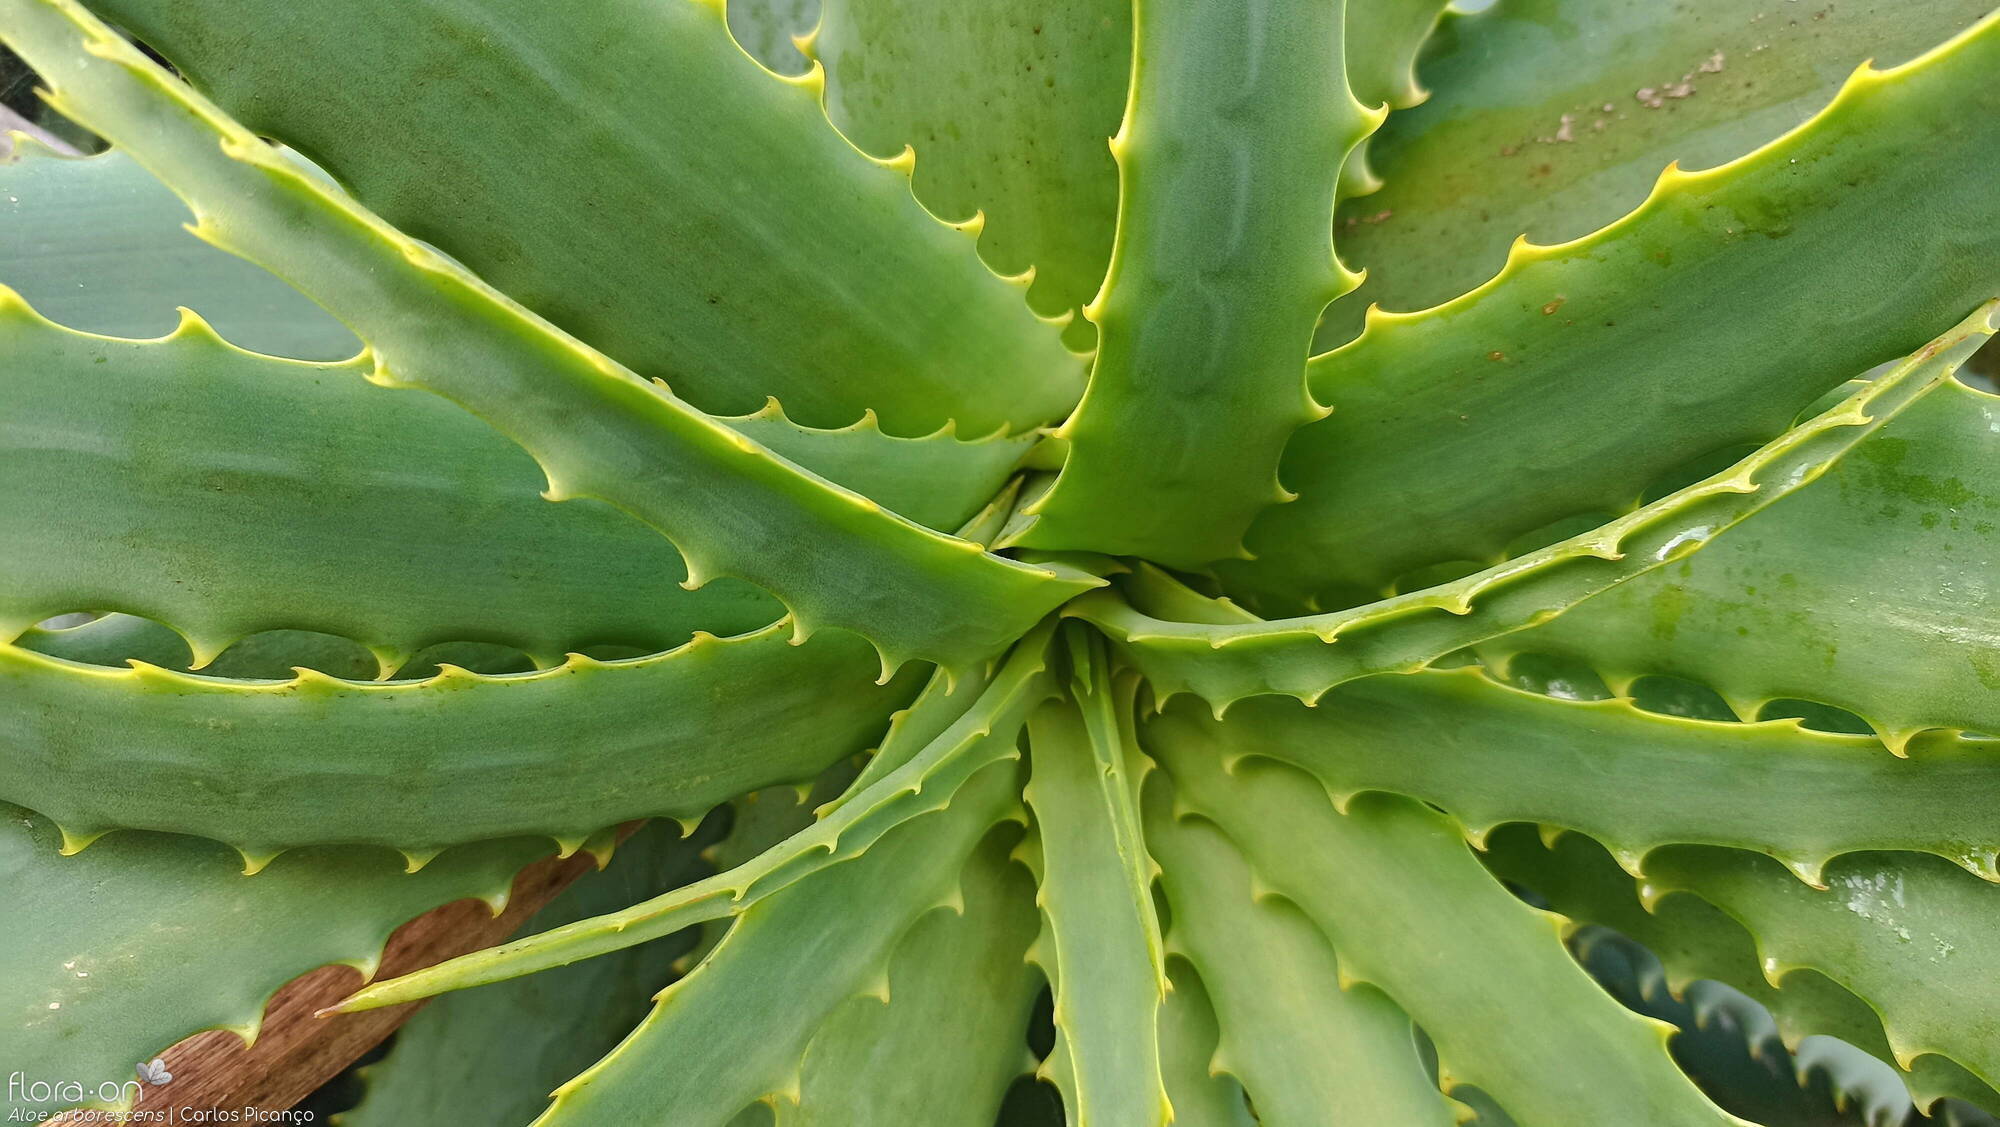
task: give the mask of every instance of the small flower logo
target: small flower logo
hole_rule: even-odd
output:
[[[173,1077],[164,1064],[163,1059],[155,1057],[151,1062],[141,1062],[137,1064],[136,1071],[139,1078],[144,1084],[155,1086],[164,1086],[171,1082]]]

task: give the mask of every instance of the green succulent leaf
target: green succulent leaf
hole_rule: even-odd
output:
[[[2000,778],[2000,742],[1938,734],[1899,759],[1871,737],[1811,732],[1790,719],[1751,724],[1703,721],[1640,711],[1627,700],[1567,701],[1502,685],[1475,666],[1355,680],[1335,688],[1312,707],[1278,696],[1241,702],[1220,722],[1194,700],[1176,700],[1144,728],[1148,746],[1167,741],[1194,748],[1226,744],[1237,754],[1266,756],[1309,771],[1341,802],[1364,790],[1390,791],[1447,807],[1478,838],[1504,822],[1524,821],[1586,832],[1636,872],[1650,849],[1677,843],[1707,843],[1755,850],[1775,856],[1809,882],[1836,855],[1858,850],[1898,849],[1928,852],[2000,881],[1989,792]]]
[[[432,395],[370,386],[367,360],[310,365],[235,350],[193,316],[160,341],[128,341],[85,335],[54,326],[0,290],[0,343],[11,363],[0,393],[0,470],[13,485],[0,499],[0,562],[11,578],[0,598],[0,635],[12,636],[47,616],[73,610],[117,610],[152,618],[180,631],[202,664],[245,635],[285,626],[354,638],[379,652],[390,669],[433,642],[479,640],[515,645],[554,665],[570,650],[606,641],[660,649],[684,643],[696,629],[732,635],[770,624],[785,613],[777,602],[741,582],[719,581],[693,593],[678,586],[686,571],[671,546],[651,530],[597,500],[550,506],[537,495],[544,482],[531,457],[475,419]],[[80,544],[70,531],[79,521],[95,531]]]
[[[2000,21],[1990,19],[1902,68],[1858,71],[1830,106],[1797,130],[1735,162],[1698,173],[1669,168],[1643,205],[1609,226],[1567,244],[1517,244],[1500,273],[1473,292],[1417,314],[1377,314],[1361,337],[1313,360],[1310,391],[1334,413],[1296,434],[1278,474],[1300,500],[1265,511],[1245,541],[1256,559],[1219,567],[1227,589],[1282,610],[1349,605],[1384,594],[1407,572],[1452,561],[1493,562],[1515,538],[1580,514],[1621,512],[1680,466],[1723,449],[1767,441],[1823,393],[1876,364],[1919,348],[1994,293],[2000,217],[1988,172],[2000,155],[2000,95],[1987,79],[2000,60]]]
[[[1027,300],[1044,315],[1071,319],[1064,334],[1074,348],[1090,348],[1095,328],[1077,315],[1104,277],[1118,211],[1117,173],[1108,143],[1118,126],[1131,71],[1131,0],[1023,4],[1015,0],[971,0],[945,5],[906,0],[827,0],[809,48],[826,70],[826,114],[861,150],[888,159],[912,145],[917,157],[911,188],[933,213],[949,217],[976,216],[980,255],[996,270],[1016,275],[1031,271]],[[941,72],[956,76],[949,84],[936,81]]]
[[[1465,646],[1546,620],[1587,597],[1696,551],[1716,534],[1812,481],[1897,414],[1950,381],[1950,372],[1995,331],[2000,302],[1988,302],[1958,326],[1880,378],[1768,443],[1734,466],[1582,534],[1461,579],[1349,610],[1295,619],[1221,622],[1169,622],[1143,613],[1106,590],[1077,600],[1063,611],[1097,625],[1148,678],[1162,698],[1191,691],[1220,709],[1247,696],[1280,692],[1310,703],[1334,685],[1365,675],[1414,670]]]
[[[1393,116],[1370,142],[1372,160],[1387,177],[1377,193],[1344,207],[1339,226],[1343,254],[1369,274],[1352,300],[1330,307],[1319,337],[1323,349],[1343,344],[1362,330],[1365,304],[1410,311],[1445,303],[1485,281],[1502,268],[1517,236],[1546,246],[1576,239],[1614,222],[1645,199],[1663,167],[1709,168],[1737,159],[1812,118],[1866,60],[1881,68],[1900,66],[1991,12],[1990,0],[1941,0],[1920,4],[1825,4],[1803,10],[1731,0],[1687,0],[1668,6],[1645,0],[1505,0],[1474,14],[1448,12],[1428,45],[1421,76],[1434,94],[1414,109]]]
[[[1085,399],[1059,432],[1070,448],[1055,486],[1025,509],[1035,520],[1014,540],[1029,547],[1110,550],[1186,567],[1240,554],[1240,537],[1256,512],[1287,497],[1275,478],[1278,458],[1293,431],[1323,413],[1304,388],[1303,366],[1319,311],[1357,280],[1334,258],[1329,219],[1340,162],[1381,119],[1349,94],[1342,67],[1344,3],[1211,5],[1187,0],[1142,0],[1134,6],[1135,65],[1126,117],[1110,147],[1120,166],[1120,228],[1154,233],[1116,241],[1101,291],[1084,310],[1101,335]],[[1213,240],[1181,239],[1187,229],[1227,232]]]
[[[190,237],[182,227],[192,217],[178,199],[125,153],[117,150],[86,158],[60,156],[34,143],[22,143],[0,158],[0,261],[5,263],[4,281],[52,320],[78,330],[130,338],[166,335],[179,325],[176,304],[200,311],[224,338],[247,350],[329,362],[353,357],[361,346],[349,330],[276,277]]]
[[[1196,971],[1185,958],[1168,956],[1169,994],[1160,1011],[1160,1042],[1164,1082],[1174,1114],[1174,1123],[1186,1127],[1255,1127],[1256,1122],[1241,1086],[1233,1077],[1211,1070],[1220,1035],[1220,1026],[1209,996]]]
[[[356,682],[384,675],[382,655],[347,637],[302,630],[278,629],[251,635],[233,643],[200,669],[205,676],[235,680],[289,680],[301,667]],[[172,628],[150,619],[113,612],[73,626],[34,626],[13,641],[16,647],[87,665],[121,666],[134,661],[183,672],[192,671],[195,656],[184,638]],[[436,676],[447,664],[474,673],[491,675],[527,672],[536,666],[522,650],[492,643],[454,642],[429,646],[387,672],[396,679],[421,679]]]
[[[947,807],[960,788],[993,763],[1019,760],[1018,735],[1035,707],[1049,695],[1044,663],[1046,631],[1018,649],[983,691],[958,697],[958,717],[925,744],[917,745],[907,724],[936,706],[928,696],[893,726],[876,760],[904,761],[886,772],[861,774],[842,799],[823,808],[824,817],[730,868],[614,913],[589,918],[521,940],[460,957],[395,980],[375,984],[341,1004],[347,1010],[377,1008],[456,989],[498,981],[609,952],[676,932],[687,926],[742,913],[757,902],[833,864],[862,855],[885,834],[913,818]]]
[[[388,929],[444,900],[503,897],[520,866],[549,850],[608,852],[617,826],[650,819],[616,864],[510,942],[358,990],[331,1012],[443,999],[376,1068],[358,1122],[696,1127],[1803,1126],[1831,1121],[1978,1127],[2000,1110],[2000,997],[1993,988],[2000,776],[2000,506],[1991,343],[2000,315],[2000,21],[1989,0],[1899,4],[1502,0],[1475,14],[1436,0],[603,0],[579,7],[526,0],[0,0],[0,118],[102,154],[75,158],[0,136],[0,814],[0,1005],[9,1112],[38,1080],[104,1072],[102,1102],[249,1119],[306,1078],[188,1057],[185,1088],[134,1062],[207,1025],[253,1033],[276,985],[327,960],[372,969]],[[338,1022],[314,1053],[353,1055],[368,1023]]]
[[[1436,0],[1387,0],[1379,3],[1357,2],[1345,4],[1346,80],[1355,98],[1364,105],[1408,108],[1427,99],[1428,94],[1416,75],[1419,50],[1428,41],[1449,6]]]
[[[910,194],[905,171],[880,167],[826,126],[816,76],[787,82],[758,67],[728,36],[720,3],[613,3],[572,10],[527,0],[372,0],[330,8],[115,0],[95,10],[174,59],[182,72],[257,135],[280,137],[321,164],[366,206],[412,236],[425,240],[576,337],[715,414],[745,414],[775,394],[795,419],[821,428],[847,426],[872,407],[893,434],[927,434],[954,420],[968,434],[1027,429],[1059,417],[1078,394],[1078,365],[1012,286],[985,270],[966,237],[926,213]],[[829,272],[862,260],[874,265],[829,285]],[[484,92],[472,105],[461,96],[469,85]]]
[[[1913,405],[1816,482],[1691,557],[1591,599],[1546,626],[1494,640],[1481,648],[1491,655],[1533,651],[1579,655],[1621,687],[1642,674],[1669,674],[1712,686],[1748,720],[1773,698],[1812,700],[1856,712],[1892,746],[1901,749],[1919,730],[1938,727],[2000,733],[2000,594],[1991,583],[2000,561],[2000,398],[1951,382]]]
[[[1266,892],[1237,847],[1210,821],[1177,817],[1166,778],[1156,775],[1146,794],[1146,838],[1158,857],[1175,922],[1168,943],[1200,971],[1219,1016],[1220,1034],[1210,1067],[1241,1079],[1264,1124],[1391,1123],[1413,1127],[1447,1127],[1455,1121],[1433,1078],[1425,1072],[1409,1017],[1372,985],[1346,983],[1328,940],[1295,904]]]
[[[1033,1064],[1018,1038],[1044,980],[1025,957],[1039,924],[1030,873],[1013,858],[1009,837],[1001,831],[979,847],[961,873],[956,911],[933,911],[920,918],[890,956],[886,996],[853,997],[831,1013],[807,1048],[796,1115],[780,1110],[777,1122],[850,1127],[899,1122],[990,1127],[1008,1085]]]
[[[1361,795],[1339,813],[1316,781],[1288,767],[1255,760],[1229,774],[1217,762],[1218,747],[1194,755],[1169,745],[1158,749],[1186,813],[1206,819],[1239,848],[1265,889],[1294,903],[1328,939],[1348,982],[1374,985],[1420,1024],[1436,1044],[1442,1072],[1451,1082],[1477,1085],[1523,1122],[1739,1123],[1712,1105],[1673,1067],[1665,1049],[1666,1028],[1625,1009],[1599,990],[1569,957],[1557,937],[1561,920],[1521,903],[1478,865],[1452,819],[1408,799],[1380,794]],[[1561,1021],[1536,1021],[1531,1015],[1557,1013]]]
[[[606,1053],[645,1016],[647,998],[672,979],[674,962],[685,943],[663,940],[564,970],[441,1001],[425,1008],[398,1030],[390,1055],[364,1069],[365,1095],[358,1107],[338,1114],[337,1127],[447,1127],[462,1123],[525,1124],[546,1106],[549,1091]],[[701,865],[694,846],[671,821],[655,821],[619,843],[606,871],[587,873],[529,920],[529,927],[550,927],[620,906],[698,875]],[[573,1004],[582,996],[600,1000],[590,1007]]]
[[[0,1027],[0,1052],[24,1078],[75,1080],[106,1107],[127,1106],[135,1093],[131,1066],[204,1029],[230,1029],[248,1040],[257,1036],[269,996],[292,978],[323,965],[345,962],[371,975],[389,933],[408,919],[445,902],[476,897],[501,910],[517,871],[549,850],[546,842],[518,839],[452,849],[413,875],[393,850],[326,846],[281,857],[252,881],[242,877],[240,856],[220,844],[187,837],[145,833],[116,833],[78,857],[60,856],[61,833],[46,816],[8,805],[0,826],[0,886],[6,889],[8,909],[0,926],[0,976],[6,1021]]]
[[[700,635],[683,647],[642,658],[604,663],[574,654],[562,665],[529,673],[488,677],[450,668],[424,681],[352,682],[305,670],[287,681],[236,681],[140,666],[118,669],[84,665],[0,645],[0,748],[0,792],[34,803],[63,827],[75,847],[111,828],[145,828],[195,834],[237,845],[255,867],[282,849],[317,843],[382,843],[421,857],[445,845],[518,834],[546,834],[572,847],[594,831],[633,817],[666,814],[692,820],[730,797],[774,782],[808,779],[830,763],[866,748],[875,730],[919,688],[911,675],[875,686],[872,652],[858,637],[831,634],[794,646],[782,623],[733,639]],[[734,707],[743,698],[761,702],[755,713]],[[837,685],[837,704],[826,708],[823,694]]]
[[[750,907],[703,964],[659,995],[652,1013],[613,1053],[561,1087],[539,1127],[649,1119],[678,1125],[727,1124],[742,1107],[764,1100],[784,1118],[803,1114],[803,1068],[821,1027],[853,998],[887,995],[892,1010],[894,954],[927,914],[971,904],[960,888],[969,858],[1003,866],[1012,840],[994,825],[1019,814],[1017,762],[991,764],[960,790],[951,805],[895,828],[862,855],[820,870]],[[933,1037],[927,1041],[945,1067],[954,1047],[973,1053],[990,1048],[975,1036],[963,1041]],[[786,1012],[782,1033],[740,1019],[746,1008]],[[1001,1055],[1008,1069],[1019,1066],[1018,1055]]]
[[[1168,988],[1162,944],[1151,887],[1154,865],[1141,834],[1136,799],[1144,768],[1127,722],[1133,685],[1113,686],[1100,643],[1071,627],[1064,631],[1077,697],[1043,704],[1027,721],[1031,768],[1025,796],[1034,817],[1044,930],[1035,950],[1054,988],[1055,1044],[1043,1070],[1063,1093],[1070,1122],[1080,1125],[1166,1124],[1174,1120],[1163,1079],[1159,1040],[1160,1008]]]
[[[1050,608],[1097,581],[1065,569],[1038,568],[984,554],[977,545],[925,530],[784,461],[597,353],[284,161],[275,151],[154,65],[70,0],[9,0],[15,44],[47,73],[61,73],[55,100],[124,146],[195,208],[202,236],[286,275],[357,330],[371,348],[376,383],[423,387],[463,404],[529,449],[549,476],[548,498],[600,497],[669,534],[688,562],[690,588],[727,573],[769,589],[790,607],[798,638],[827,625],[856,630],[876,642],[887,674],[906,661],[934,658],[957,670],[994,655]],[[846,556],[849,567],[816,566],[828,550]]]
[[[1434,0],[1366,0],[1346,4],[1344,41],[1348,85],[1360,104],[1399,110],[1420,104],[1430,96],[1417,76],[1418,57],[1442,21],[1453,16],[1449,4]],[[1341,166],[1338,195],[1343,199],[1372,194],[1382,188],[1383,182],[1370,165],[1369,148],[1377,135],[1372,133],[1358,141]]]
[[[1487,839],[1481,857],[1497,875],[1535,892],[1567,917],[1608,927],[1641,943],[1662,960],[1668,987],[1697,1002],[1697,1014],[1707,1011],[1689,988],[1699,980],[1716,980],[1740,991],[1770,1011],[1784,1044],[1797,1051],[1808,1036],[1831,1036],[1861,1048],[1895,1067],[1917,1107],[1931,1109],[1940,1098],[1951,1097],[2000,1114],[2000,1094],[1948,1058],[1928,1053],[1898,1065],[1877,1014],[1867,1003],[1814,969],[1792,969],[1775,982],[1766,977],[1754,937],[1730,917],[1694,895],[1641,899],[1639,881],[1621,868],[1602,848],[1579,834],[1545,833],[1539,838],[1533,826],[1503,827]]]
[[[82,608],[130,611],[175,625],[202,662],[249,633],[279,627],[312,629],[364,641],[392,668],[426,645],[449,640],[489,640],[521,647],[546,665],[587,644],[615,643],[657,650],[682,643],[697,629],[735,635],[781,617],[780,604],[740,581],[720,580],[691,593],[678,586],[686,570],[671,546],[640,523],[595,501],[552,507],[537,497],[543,479],[530,457],[477,420],[429,395],[370,387],[367,360],[310,365],[240,352],[191,315],[162,340],[124,341],[75,333],[45,321],[0,291],[0,345],[18,365],[0,388],[0,470],[19,487],[0,502],[1,551],[15,580],[0,600],[0,632],[12,634],[50,614]],[[832,432],[803,428],[769,410],[722,422],[796,464],[857,489],[921,523],[956,528],[998,488],[1027,449],[1024,437],[964,442],[945,432],[918,440],[890,437],[869,424]],[[66,528],[82,519],[99,532],[90,542],[73,546]],[[246,464],[241,451],[267,444],[272,455]]]
[[[1676,892],[1694,892],[1742,922],[1756,937],[1766,978],[1780,979],[1791,969],[1809,966],[1856,993],[1880,1013],[1893,1059],[1905,1066],[1921,1054],[1939,1054],[1960,1063],[1990,1086],[2000,1079],[2000,1020],[1991,973],[2000,885],[1977,879],[1936,858],[1905,854],[1855,853],[1829,865],[1822,890],[1791,879],[1782,869],[1746,852],[1685,847],[1649,862],[1641,895],[1654,898]]]

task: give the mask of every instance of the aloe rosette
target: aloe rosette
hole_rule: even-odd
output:
[[[345,1012],[441,996],[374,1066],[351,1123],[1018,1124],[1041,1082],[1073,1125],[1791,1123],[1702,1074],[1676,1028],[1725,1014],[1883,1122],[1916,1106],[1967,1122],[2000,1109],[2000,592],[2000,398],[1962,367],[2000,326],[2000,21],[1982,2],[1883,7],[1505,0],[1475,14],[1429,0],[1025,3],[413,0],[0,0],[0,38],[36,72],[48,106],[110,146],[86,157],[15,138],[0,213],[0,572],[0,864],[7,895],[4,1062],[37,1076],[172,1078],[167,1046],[204,1028],[254,1035],[276,987],[327,962],[373,969],[396,924],[465,896],[503,905],[514,873],[551,850],[610,858],[514,941],[362,987]],[[1591,972],[1611,956],[1647,967],[1652,992],[1609,993]]]

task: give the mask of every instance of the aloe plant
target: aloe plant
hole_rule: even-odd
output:
[[[1736,1124],[1781,1113],[1691,1079],[1671,1018],[1741,1014],[1879,1117],[2000,1111],[2000,673],[2000,398],[1957,370],[2000,325],[2000,16],[1983,0],[1900,6],[1508,0],[1473,14],[1430,0],[1012,3],[431,0],[0,0],[0,39],[38,73],[48,107],[110,145],[80,158],[15,139],[0,216],[0,563],[0,765],[7,1067],[16,1104],[119,1106],[174,1079],[166,1046],[203,1028],[255,1034],[272,990],[326,962],[372,969],[394,925],[456,898],[504,902],[513,873],[552,848],[616,857],[515,941],[361,988],[345,1012],[444,995],[375,1067],[354,1123],[990,1124],[1024,1075],[1052,1084],[1070,1124]],[[1620,1001],[1584,965],[1620,943],[1657,984]]]

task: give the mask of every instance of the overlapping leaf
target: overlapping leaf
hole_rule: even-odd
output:
[[[860,773],[841,799],[822,808],[823,817],[714,876],[613,913],[587,919],[493,949],[475,953],[364,990],[342,1005],[348,1009],[372,1008],[513,977],[644,942],[694,924],[733,916],[832,864],[864,854],[886,834],[911,819],[946,808],[960,788],[991,765],[1019,759],[1018,735],[1027,718],[1049,693],[1043,665],[1047,631],[1040,631],[1017,649],[990,682],[952,694],[930,694],[892,724],[874,762],[887,762],[888,768]]]
[[[2000,830],[1993,825],[1991,796],[2000,784],[2000,742],[1938,735],[1898,759],[1871,737],[1811,732],[1791,720],[1746,724],[1692,720],[1640,711],[1624,700],[1568,701],[1507,687],[1473,668],[1365,678],[1340,685],[1311,708],[1280,696],[1246,700],[1216,722],[1198,702],[1179,699],[1145,727],[1147,741],[1201,747],[1226,742],[1234,753],[1264,755],[1305,769],[1341,800],[1365,790],[1385,790],[1440,804],[1478,836],[1505,822],[1526,821],[1584,831],[1636,871],[1647,852],[1662,845],[1699,842],[1753,849],[1780,858],[1809,881],[1835,855],[1862,849],[1919,849],[1999,880]]]
[[[1220,709],[1246,696],[1280,692],[1310,702],[1331,687],[1360,676],[1417,669],[1455,650],[1548,619],[1589,596],[1697,550],[1715,535],[1813,480],[1896,414],[1937,391],[1964,357],[1993,334],[2000,302],[1990,302],[1897,367],[1729,468],[1590,531],[1457,580],[1345,611],[1292,619],[1250,622],[1234,607],[1192,623],[1158,619],[1103,591],[1078,600],[1063,611],[1101,627],[1162,695],[1193,691]]]
[[[329,7],[113,0],[93,7],[158,50],[256,134],[279,138],[312,157],[394,226],[441,249],[564,330],[714,413],[747,414],[775,394],[802,423],[845,427],[872,407],[894,434],[926,434],[954,419],[967,434],[1033,427],[1059,416],[1076,397],[1080,367],[1010,285],[983,268],[967,239],[922,211],[902,174],[876,165],[827,127],[815,81],[783,81],[759,68],[725,30],[721,3],[619,1],[576,9],[523,0],[380,0]]]
[[[1035,820],[1043,931],[1033,956],[1045,967],[1054,989],[1055,1043],[1043,1071],[1063,1093],[1070,1122],[1080,1125],[1167,1124],[1174,1118],[1163,1079],[1159,1037],[1160,1011],[1167,989],[1163,947],[1150,884],[1154,866],[1142,836],[1136,800],[1144,766],[1129,729],[1131,687],[1114,688],[1101,647],[1073,626],[1065,631],[1076,699],[1044,704],[1029,720],[1031,771],[1025,795]]]
[[[549,497],[601,496],[669,534],[688,562],[690,586],[730,573],[769,589],[790,606],[799,637],[826,625],[860,631],[874,641],[888,670],[912,659],[935,658],[958,670],[994,655],[1050,607],[1095,582],[1066,570],[1031,567],[985,554],[975,545],[928,531],[790,465],[582,344],[291,165],[68,0],[16,0],[5,8],[11,42],[61,79],[57,100],[125,147],[194,206],[203,236],[278,271],[361,332],[378,366],[370,377],[383,384],[416,384],[458,401],[528,448],[550,476]],[[846,567],[819,566],[829,552],[843,557]]]
[[[1721,911],[1693,895],[1641,900],[1639,883],[1594,843],[1578,834],[1549,835],[1541,841],[1532,826],[1509,826],[1489,837],[1482,857],[1494,872],[1539,896],[1573,919],[1607,927],[1638,941],[1662,960],[1668,987],[1685,993],[1696,980],[1716,980],[1744,993],[1771,1013],[1784,1043],[1796,1049],[1810,1036],[1834,1036],[1894,1065],[1895,1060],[1877,1014],[1861,999],[1816,971],[1796,968],[1774,984],[1765,975],[1754,937]],[[1992,1110],[2000,1110],[2000,1094],[1945,1057],[1927,1054],[1907,1063],[1900,1076],[1918,1107],[1929,1108],[1940,1098],[1949,1097]]]
[[[1856,712],[1897,749],[1922,729],[1938,727],[2000,733],[2000,485],[2000,398],[1955,383],[1942,386],[1866,441],[1825,476],[1696,555],[1591,599],[1546,626],[1486,644],[1490,654],[1538,651],[1580,656],[1619,687],[1644,674],[1669,674],[1713,686],[1748,720],[1773,698],[1812,700]]]
[[[1017,763],[992,764],[960,790],[950,806],[904,823],[860,855],[818,871],[752,906],[700,966],[660,995],[652,1015],[613,1053],[558,1090],[553,1106],[537,1123],[547,1127],[646,1118],[678,1125],[728,1124],[739,1109],[760,1101],[771,1104],[783,1119],[814,1120],[806,1107],[805,1069],[822,1023],[849,1021],[840,1013],[852,998],[886,998],[892,1015],[901,1018],[894,992],[896,954],[932,911],[1004,904],[1010,841],[987,830],[1019,811]],[[984,1029],[969,1029],[963,1037],[923,1036],[935,1066],[910,1058],[892,1064],[918,1073],[905,1082],[950,1085],[984,1060],[993,1102],[1020,1061]],[[926,961],[952,950],[971,960],[982,958],[977,929],[966,945],[920,951]],[[967,896],[960,887],[968,878],[1001,882],[999,890]],[[865,1075],[849,1078],[862,1091],[835,1098],[863,1095],[872,1086]],[[745,1011],[773,1015],[773,1023],[742,1021]],[[974,966],[964,964],[950,980],[959,989]],[[968,1093],[945,1086],[942,1096],[958,1098]],[[962,1114],[977,1112],[969,1100],[959,1105]],[[984,1011],[1006,1021],[1005,1007]],[[981,874],[967,877],[968,862]]]
[[[1989,0],[1942,0],[1920,4],[1754,5],[1732,0],[1688,0],[1669,6],[1642,0],[1507,0],[1470,15],[1448,12],[1426,56],[1421,75],[1436,95],[1407,113],[1394,115],[1370,141],[1372,160],[1386,179],[1376,194],[1347,204],[1339,220],[1343,253],[1369,276],[1352,300],[1330,307],[1320,335],[1321,347],[1342,345],[1361,330],[1366,303],[1404,312],[1448,302],[1500,271],[1518,235],[1546,245],[1578,238],[1614,221],[1644,200],[1663,167],[1706,168],[1736,159],[1811,118],[1865,60],[1884,68],[1902,64],[1969,26],[1993,8]]]
[[[1598,989],[1564,951],[1557,934],[1560,921],[1517,900],[1480,867],[1451,819],[1411,800],[1378,794],[1362,796],[1337,813],[1318,783],[1290,768],[1255,760],[1228,774],[1216,761],[1222,747],[1198,753],[1170,746],[1158,749],[1187,812],[1208,819],[1239,847],[1265,888],[1290,900],[1329,940],[1347,983],[1372,983],[1418,1022],[1436,1043],[1442,1071],[1455,1083],[1476,1084],[1522,1122],[1739,1123],[1709,1103],[1670,1063],[1664,1028],[1625,1009]]]
[[[1378,597],[1412,570],[1449,563],[1491,563],[1517,538],[1571,517],[1626,511],[1653,484],[1701,456],[1770,439],[1826,390],[1935,336],[2000,288],[2000,206],[1988,175],[2000,151],[2000,94],[1986,78],[2000,62],[2000,19],[1990,19],[1900,69],[1858,71],[1830,106],[1798,130],[1738,161],[1699,173],[1668,169],[1647,201],[1622,220],[1569,244],[1516,246],[1502,272],[1474,292],[1418,314],[1377,315],[1361,337],[1313,361],[1310,390],[1333,414],[1297,432],[1278,474],[1300,500],[1266,510],[1245,541],[1257,558],[1219,568],[1229,591],[1257,597],[1269,613],[1346,606]]]
[[[1240,537],[1258,511],[1287,497],[1275,478],[1278,457],[1293,431],[1323,413],[1305,389],[1302,369],[1319,311],[1357,281],[1334,257],[1329,221],[1339,169],[1348,152],[1379,123],[1381,114],[1357,103],[1344,77],[1345,4],[1254,3],[1217,5],[1180,0],[1142,0],[1133,8],[1135,65],[1125,119],[1111,145],[1120,169],[1120,225],[1102,288],[1085,310],[1101,334],[1084,400],[1058,433],[1070,446],[1054,487],[1023,510],[1036,518],[1015,540],[1030,547],[1111,551],[1186,567],[1241,554]]]
[[[444,902],[471,897],[503,907],[516,871],[549,850],[546,842],[518,839],[453,849],[413,875],[393,850],[323,847],[282,857],[254,879],[244,879],[238,855],[216,843],[169,835],[119,832],[76,858],[59,856],[60,833],[46,817],[9,805],[0,828],[0,882],[8,900],[0,941],[0,1050],[25,1080],[73,1080],[94,1095],[108,1083],[106,1105],[123,1104],[134,1095],[132,1065],[203,1029],[223,1028],[254,1039],[269,995],[293,978],[322,965],[345,962],[371,974],[389,933],[404,921]]]
[[[687,943],[666,939],[594,961],[490,990],[456,996],[426,1007],[398,1030],[390,1055],[364,1070],[365,1095],[358,1108],[338,1114],[338,1127],[443,1127],[472,1122],[512,1127],[529,1122],[546,1106],[549,1092],[607,1052],[644,1017],[649,997],[673,978],[674,963]],[[656,820],[620,842],[607,871],[586,874],[528,921],[528,928],[549,927],[620,906],[696,876],[701,868],[694,843],[684,840],[674,823]]]

